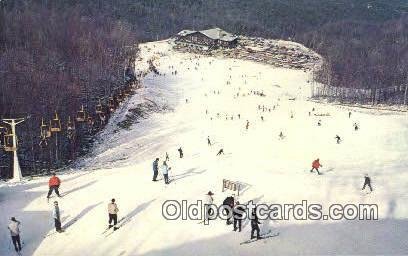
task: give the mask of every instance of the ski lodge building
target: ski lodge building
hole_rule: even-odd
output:
[[[209,49],[213,49],[221,47],[228,48],[233,48],[237,46],[238,41],[238,37],[235,36],[219,28],[214,28],[200,31],[188,30],[183,30],[177,34],[174,41],[178,44],[189,46],[196,46],[205,48]]]

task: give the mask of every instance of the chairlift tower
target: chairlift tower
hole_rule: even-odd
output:
[[[17,153],[17,139],[15,126],[25,121],[25,119],[23,118],[18,118],[16,119],[3,119],[2,121],[7,124],[11,126],[11,130],[13,135],[12,143],[13,153],[13,178],[9,181],[12,182],[20,182],[22,179],[22,175]]]

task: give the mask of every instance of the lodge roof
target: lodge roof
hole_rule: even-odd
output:
[[[183,30],[179,32],[178,35],[181,36],[185,36],[196,32],[198,31],[190,30]]]
[[[180,36],[186,36],[197,32],[202,34],[214,40],[231,41],[232,41],[238,38],[237,37],[219,28],[215,27],[210,29],[198,31],[190,30],[183,30],[177,34]]]

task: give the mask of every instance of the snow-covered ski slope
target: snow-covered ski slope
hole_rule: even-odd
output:
[[[81,160],[78,168],[60,176],[62,183],[60,190],[65,196],[59,200],[62,219],[67,232],[44,237],[54,229],[51,214],[53,197],[48,204],[46,198],[48,177],[38,178],[19,185],[3,185],[0,189],[0,255],[13,255],[7,225],[9,217],[14,216],[22,222],[23,255],[248,255],[329,254],[407,254],[408,214],[408,126],[407,116],[393,113],[354,109],[350,119],[346,108],[314,103],[307,100],[310,90],[310,74],[305,71],[282,69],[247,61],[201,57],[173,52],[167,41],[143,44],[139,69],[147,69],[146,60],[157,55],[155,62],[163,76],[149,74],[143,80],[144,87],[121,107],[104,132],[100,134],[92,156]],[[235,232],[220,219],[205,225],[199,225],[197,220],[166,221],[162,216],[162,203],[166,200],[202,200],[210,189],[214,194],[215,203],[220,204],[231,192],[221,190],[223,178],[246,183],[245,189],[238,200],[245,202],[252,200],[258,203],[299,203],[303,200],[322,204],[326,209],[331,204],[367,203],[378,204],[380,221],[311,221],[305,220],[261,221],[261,232],[271,230],[280,236],[240,246],[250,235],[250,222],[244,221],[242,233]],[[169,110],[150,114],[127,130],[118,130],[116,123],[126,118],[127,110],[146,100],[151,100]],[[152,182],[152,162],[157,156],[164,160],[165,152],[169,152],[172,182],[165,186],[163,180]],[[111,198],[116,198],[119,209],[119,218],[126,217],[126,222],[120,229],[107,237],[102,234],[108,223],[107,205]],[[361,191],[365,172],[372,178],[374,190],[370,195]],[[320,158],[322,175],[310,173],[311,163],[316,158]],[[251,91],[262,91],[267,96],[247,95]],[[182,146],[185,158],[179,160],[177,149]],[[314,113],[330,113],[330,117],[316,117]],[[336,133],[342,138],[342,144],[335,144]],[[360,130],[354,131],[353,122],[359,122]],[[224,149],[225,155],[215,156],[220,148]],[[207,146],[207,135],[215,145]],[[286,137],[282,140],[278,137],[281,130]],[[250,121],[249,130],[245,130],[246,120]],[[264,113],[257,105],[268,107]],[[316,126],[320,118],[323,125]],[[177,75],[170,74],[177,69]]]

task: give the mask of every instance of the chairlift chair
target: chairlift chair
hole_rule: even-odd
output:
[[[75,130],[75,123],[71,121],[71,117],[69,115],[67,125],[67,130],[70,131]]]
[[[75,136],[75,122],[72,122],[70,116],[68,117],[67,128],[67,135],[68,139],[73,140]]]
[[[116,107],[115,101],[113,97],[110,97],[108,101],[108,107],[110,112],[114,112]]]
[[[7,128],[0,126],[0,146],[3,147],[4,143],[4,137],[8,132]]]
[[[50,128],[51,132],[60,132],[61,130],[61,123],[59,117],[58,119],[58,115],[56,111],[55,113],[55,117],[50,122]]]
[[[96,112],[95,110],[96,114],[102,114],[103,112],[103,104],[102,106],[101,101],[99,98],[99,102],[96,106]]]
[[[44,122],[44,118],[42,118],[42,120],[40,128],[40,137],[43,138],[47,138],[51,137],[51,132],[49,126]]]
[[[77,114],[76,121],[79,122],[85,122],[86,120],[86,113],[84,109],[84,107],[82,104],[80,111],[77,112]]]
[[[102,125],[104,125],[106,122],[106,118],[107,120],[105,113],[101,113],[100,115],[99,113],[99,118]]]
[[[123,96],[122,92],[120,91],[117,96],[117,102],[119,103],[123,102],[124,99]]]
[[[11,134],[6,134],[4,137],[4,150],[8,152],[12,152],[17,150],[16,145],[14,145],[13,140],[15,135],[10,133]]]

